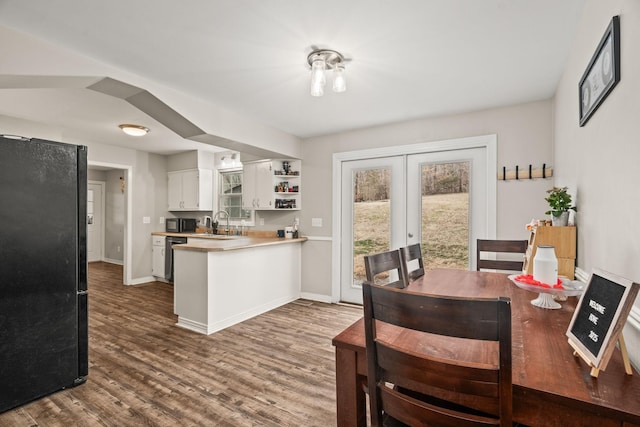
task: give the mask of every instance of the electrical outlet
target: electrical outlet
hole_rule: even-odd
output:
[[[159,217],[159,224],[164,224],[165,222],[165,217]]]
[[[261,226],[265,224],[264,218],[260,218],[260,221],[259,222]]]
[[[121,247],[119,246],[117,246],[117,252],[120,253],[121,249]]]

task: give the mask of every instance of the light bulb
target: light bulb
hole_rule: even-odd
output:
[[[333,91],[337,93],[346,92],[346,80],[344,74],[344,66],[340,64],[337,64],[334,69]]]
[[[312,64],[311,77],[311,96],[323,96],[323,89],[326,82],[325,72],[325,63],[322,57],[314,60]]]

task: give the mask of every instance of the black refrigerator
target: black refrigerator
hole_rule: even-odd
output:
[[[0,135],[0,413],[60,390],[82,384],[88,375],[88,311],[86,241],[87,183],[87,147],[42,140]]]

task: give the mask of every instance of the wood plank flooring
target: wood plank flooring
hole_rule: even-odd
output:
[[[0,426],[316,426],[335,426],[335,358],[330,339],[362,316],[361,309],[314,302],[310,305],[291,303],[209,336],[198,334],[175,326],[177,318],[173,313],[173,287],[161,282],[138,286],[123,286],[121,266],[104,263],[91,263],[89,267],[89,375],[86,384],[68,389],[0,414]]]

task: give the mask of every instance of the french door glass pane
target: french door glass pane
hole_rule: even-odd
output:
[[[390,250],[390,223],[391,219],[390,198],[390,168],[377,168],[357,171],[353,173],[353,243],[353,283],[360,286],[366,279],[366,275],[364,263],[364,256]]]
[[[426,269],[444,268],[468,269],[469,265],[469,179],[470,161],[423,164],[421,170],[421,184],[422,206],[421,227],[422,232],[421,241],[423,254]]]

